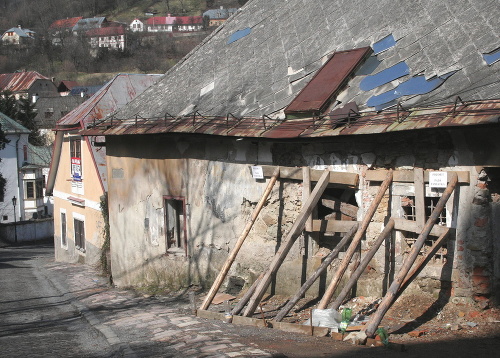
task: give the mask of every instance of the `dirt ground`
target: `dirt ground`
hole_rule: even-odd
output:
[[[314,337],[293,333],[282,332],[275,329],[264,329],[236,328],[242,330],[241,336],[243,341],[251,341],[266,349],[278,352],[277,357],[349,357],[354,355],[358,357],[390,357],[394,356],[415,357],[441,357],[446,354],[453,354],[454,358],[476,356],[480,357],[497,356],[500,349],[500,309],[496,308],[481,309],[476,303],[459,300],[444,302],[440,301],[428,294],[424,293],[420,295],[410,295],[399,298],[385,316],[381,324],[389,333],[389,342],[395,343],[387,347],[356,346],[349,342],[336,341],[329,337]],[[368,317],[376,308],[380,298],[376,297],[355,297],[343,306],[352,309],[353,314],[362,313]],[[304,324],[309,318],[311,310],[318,302],[302,299],[283,321],[300,324]],[[271,320],[286,302],[286,298],[278,296],[264,298],[262,305],[263,313],[259,312],[253,316],[260,319],[264,315],[267,320]],[[222,312],[224,304],[210,306],[210,310]],[[234,307],[237,298],[231,303]]]

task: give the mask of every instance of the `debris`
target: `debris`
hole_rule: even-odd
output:
[[[466,324],[470,327],[476,327],[478,324],[474,322],[466,322]]]
[[[321,327],[326,327],[330,328],[334,330],[338,330],[340,325],[341,320],[341,316],[336,310],[332,309],[313,309],[312,311],[311,318],[304,323],[306,325],[311,325]]]
[[[421,330],[415,330],[408,333],[408,335],[412,337],[419,337],[425,334],[425,331]]]
[[[217,293],[213,299],[211,304],[218,305],[222,303],[227,300],[234,300],[236,297],[229,294],[223,293]]]

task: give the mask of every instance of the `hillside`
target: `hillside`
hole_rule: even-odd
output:
[[[100,84],[119,72],[164,73],[208,35],[209,31],[204,31],[188,36],[175,38],[161,33],[153,40],[144,41],[140,34],[127,34],[127,48],[126,52],[102,51],[95,57],[87,56],[85,47],[89,45],[84,43],[62,46],[55,46],[48,41],[48,28],[54,20],[80,16],[84,17],[103,16],[108,20],[129,24],[135,17],[146,21],[148,12],[159,16],[195,16],[200,15],[209,8],[228,7],[238,7],[247,1],[238,0],[159,0],[45,0],[0,0],[0,29],[3,34],[7,29],[20,25],[36,32],[37,38],[34,45],[23,49],[16,49],[11,46],[0,46],[0,73],[7,73],[19,70],[35,70],[49,77],[54,77],[58,80],[76,80],[86,85]]]

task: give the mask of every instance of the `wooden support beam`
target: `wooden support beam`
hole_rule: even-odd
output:
[[[349,280],[342,290],[333,303],[330,308],[337,310],[340,306],[346,297],[349,292],[358,280],[381,245],[384,241],[390,234],[394,228],[395,223],[393,219],[391,218],[381,233],[375,241],[369,251],[365,254],[358,267],[351,276]]]
[[[394,182],[413,183],[414,181],[414,172],[411,170],[398,170],[394,172]],[[386,174],[387,170],[382,169],[380,170],[368,170],[365,175],[365,179],[369,181],[383,181]],[[458,175],[458,184],[470,184],[470,172],[466,171],[450,171],[446,172],[449,174],[454,173]],[[429,182],[429,173],[433,170],[425,170],[424,173],[424,182],[427,183]],[[448,183],[450,180],[450,176],[448,176]]]
[[[448,177],[450,181],[448,185],[426,223],[422,232],[414,243],[410,252],[381,302],[376,312],[371,316],[369,321],[366,326],[365,333],[367,337],[373,337],[377,328],[385,314],[394,301],[402,284],[416,259],[435,222],[444,208],[454,189],[458,182],[458,177],[456,173],[449,173]]]
[[[343,259],[323,297],[318,305],[318,309],[325,309],[328,305],[346,270],[361,240],[365,233],[372,218],[392,180],[392,171],[389,171],[386,175],[385,179],[381,185],[376,196],[371,203],[369,208],[362,221],[361,225],[346,252]]]
[[[279,176],[279,167],[277,167],[274,172],[259,202],[254,210],[250,220],[245,227],[228,257],[202,304],[200,307],[201,310],[207,310],[216,294],[223,282],[236,257],[258,216]]]
[[[404,218],[393,218],[393,219],[395,223],[395,230],[413,232],[419,234],[422,230],[418,231],[417,223],[415,221],[403,219]],[[429,235],[437,237],[441,236],[448,228],[446,226],[438,225],[437,224],[432,227],[430,232]]]
[[[254,293],[257,286],[264,275],[263,272],[253,283],[247,291],[243,296],[238,302],[231,312],[233,316],[237,315],[242,311],[244,307],[248,302]]]
[[[302,168],[303,178],[303,179],[302,202],[305,203],[309,197],[311,192],[310,167],[304,167]],[[311,213],[307,219],[305,225],[305,231],[310,232],[312,231],[312,222],[313,218]]]
[[[313,284],[328,267],[332,262],[338,255],[343,248],[354,235],[358,228],[357,222],[350,230],[341,240],[331,252],[326,256],[321,264],[309,278],[304,283],[299,290],[287,303],[280,311],[275,318],[274,321],[279,322],[283,319]]]
[[[307,201],[303,206],[290,231],[287,235],[283,243],[275,255],[267,271],[257,287],[243,315],[247,317],[252,315],[260,302],[271,281],[272,277],[278,270],[297,238],[301,233],[304,227],[305,222],[318,202],[329,182],[330,174],[329,170],[325,170],[322,176],[315,187]]]
[[[315,232],[331,233],[344,232],[348,232],[353,226],[359,223],[356,221],[351,221],[329,220],[313,220],[313,226],[312,231]]]
[[[330,199],[326,198],[321,200],[321,204],[326,207],[355,219],[357,218],[358,207],[354,205],[343,202],[336,198],[332,198]]]
[[[395,301],[400,295],[408,286],[422,270],[425,266],[432,258],[443,245],[445,244],[449,237],[450,232],[451,232],[450,228],[446,228],[442,235],[436,240],[430,250],[426,254],[425,256],[421,258],[417,264],[415,264],[414,268],[407,274],[396,296]]]
[[[331,175],[330,176],[329,182],[332,186],[345,187],[357,188],[359,183],[359,175],[354,173],[330,171]],[[303,177],[302,167],[286,167],[280,166],[280,178],[283,179],[297,180],[302,181]],[[323,172],[323,170],[310,169],[310,178],[311,182],[318,182]],[[262,166],[264,177],[270,177],[277,166],[263,165]]]
[[[424,172],[422,168],[414,168],[414,176],[415,198],[415,204],[414,202],[416,219],[417,228],[418,232],[421,232],[424,226],[426,221],[425,209],[425,193]]]

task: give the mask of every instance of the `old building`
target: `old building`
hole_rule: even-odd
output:
[[[103,138],[83,138],[79,135],[78,131],[93,122],[102,120],[108,115],[130,101],[158,79],[159,75],[119,74],[83,103],[57,121],[55,128],[56,134],[54,145],[54,151],[47,186],[47,193],[54,197],[54,225],[55,255],[57,260],[73,262],[82,262],[94,264],[99,260],[104,239],[102,230],[104,226],[101,210],[101,200],[107,189],[107,178],[105,160],[106,150],[103,144]]]
[[[183,286],[191,284],[209,285],[213,281],[265,190],[267,179],[279,165],[281,175],[229,273],[229,282],[250,286],[292,239],[295,243],[272,279],[271,292],[293,294],[355,221],[369,225],[359,230],[360,252],[362,258],[387,225],[391,234],[370,262],[356,289],[359,295],[382,295],[412,254],[426,255],[439,239],[449,236],[447,243],[429,256],[429,262],[409,289],[454,298],[489,303],[498,294],[500,273],[500,200],[499,144],[500,84],[497,80],[500,70],[499,9],[494,1],[400,1],[396,7],[388,0],[357,2],[316,1],[304,7],[302,1],[275,2],[252,0],[171,70],[157,83],[105,121],[84,131],[85,135],[104,135],[106,139],[113,281],[122,287],[150,283]],[[356,245],[346,250],[308,294],[322,296],[326,286],[344,262],[355,261]],[[307,203],[316,208],[300,237],[288,236],[300,216],[309,217]],[[311,191],[326,168],[330,173],[329,185]],[[385,194],[381,182],[390,183]],[[321,198],[316,206],[310,198]]]
[[[126,46],[126,32],[124,27],[114,26],[112,27],[98,28],[87,31],[86,35],[90,40],[91,51],[97,49],[101,48],[113,50],[124,51]]]
[[[221,6],[219,9],[210,9],[205,11],[202,16],[207,18],[208,20],[208,26],[213,27],[219,26],[225,22],[229,17],[238,11],[238,9],[236,8],[225,8]]]
[[[59,96],[56,85],[48,78],[35,71],[21,71],[13,73],[0,74],[0,92],[8,91],[14,95],[16,99],[22,98],[27,98],[50,97]]]

